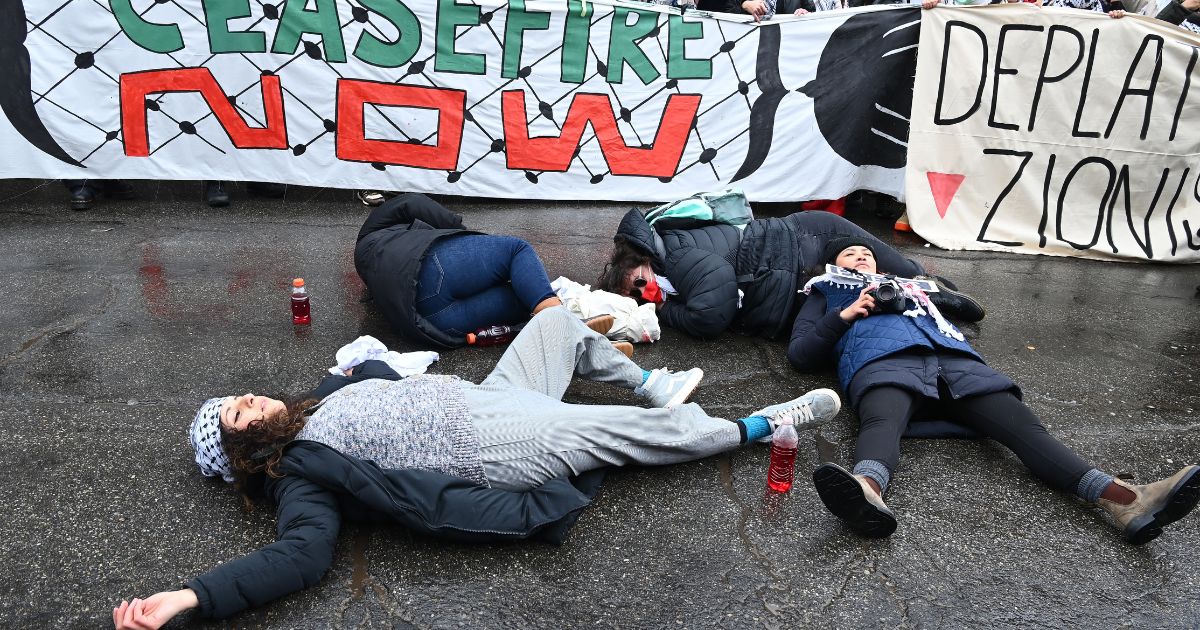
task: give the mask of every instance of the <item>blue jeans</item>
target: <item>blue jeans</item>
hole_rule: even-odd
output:
[[[462,335],[487,326],[527,321],[537,303],[555,295],[543,265],[536,253],[528,243],[516,237],[468,234],[451,236],[436,241],[427,251],[418,276],[415,307],[417,312],[439,330],[454,335]]]

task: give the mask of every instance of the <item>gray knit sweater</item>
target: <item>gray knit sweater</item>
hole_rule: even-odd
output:
[[[295,438],[319,442],[350,456],[373,461],[383,469],[406,468],[428,469],[469,480],[483,486],[488,485],[483,469],[477,435],[471,422],[461,388],[462,381],[454,376],[418,375],[398,381],[372,379],[346,386],[325,398]]]

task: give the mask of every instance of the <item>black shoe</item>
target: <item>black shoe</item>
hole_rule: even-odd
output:
[[[270,182],[258,182],[250,181],[246,185],[249,192],[259,196],[271,198],[282,198],[285,196],[287,187],[283,184]]]
[[[833,463],[824,463],[813,472],[813,479],[819,496],[829,511],[843,521],[850,529],[863,536],[870,538],[885,538],[895,531],[897,524],[894,514],[868,484],[860,477]]]
[[[102,188],[105,195],[114,199],[127,200],[132,199],[136,196],[134,187],[126,180],[104,180]]]
[[[969,296],[956,290],[951,283],[936,276],[918,276],[917,279],[930,280],[936,284],[939,291],[927,294],[930,300],[943,314],[964,322],[971,323],[981,321],[985,316],[985,311],[981,304]]]
[[[222,181],[209,180],[204,182],[205,190],[205,196],[207,204],[211,207],[224,207],[229,205],[230,201],[229,195]]]
[[[73,211],[84,211],[89,209],[96,198],[96,194],[95,189],[88,185],[84,185],[70,189],[70,204]]]

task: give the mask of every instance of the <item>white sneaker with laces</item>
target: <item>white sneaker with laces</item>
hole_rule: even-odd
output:
[[[786,416],[791,418],[797,430],[814,427],[831,419],[839,412],[841,404],[840,398],[834,390],[821,388],[810,391],[799,397],[787,402],[769,406],[749,415],[765,417],[770,421],[773,431]],[[756,440],[760,442],[771,442],[771,435]]]
[[[685,403],[703,378],[704,374],[700,368],[695,368],[682,372],[674,373],[665,368],[652,370],[645,382],[634,390],[636,394],[646,397],[653,406],[663,408],[673,407]]]

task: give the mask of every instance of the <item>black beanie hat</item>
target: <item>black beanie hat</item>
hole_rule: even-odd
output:
[[[844,237],[834,238],[827,243],[824,251],[826,264],[834,264],[837,257],[842,251],[851,246],[862,246],[871,250],[874,255],[874,243],[863,237],[855,236],[846,236]]]

